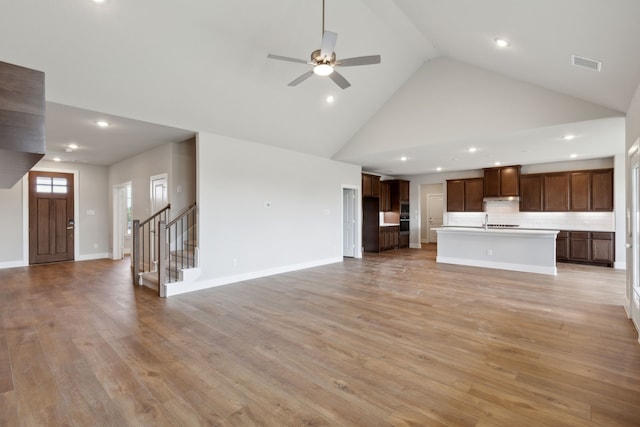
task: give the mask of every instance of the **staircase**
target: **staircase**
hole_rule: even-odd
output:
[[[167,223],[170,204],[146,220],[141,222],[134,220],[133,225],[133,248],[132,265],[134,284],[147,286],[158,291],[159,297],[167,297],[167,285],[176,285],[188,282],[195,281],[200,274],[198,250],[197,208],[195,204]]]

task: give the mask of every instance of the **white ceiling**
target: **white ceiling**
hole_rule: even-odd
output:
[[[321,44],[321,0],[256,0],[108,1],[100,6],[87,0],[2,0],[0,18],[0,60],[45,71],[48,103],[47,132],[48,150],[88,163],[107,164],[170,140],[180,141],[199,131],[227,135],[330,158],[349,142],[424,63],[441,55],[625,113],[640,78],[640,56],[636,52],[640,34],[640,0],[481,0],[326,0],[326,29],[339,33],[336,51],[339,58],[376,54],[382,55],[382,64],[340,69],[353,86],[343,91],[328,79],[314,76],[293,89],[286,84],[308,69],[306,65],[270,60],[266,56],[270,53],[304,59]],[[521,164],[559,160],[566,155],[559,144],[549,144],[543,156],[520,155],[533,140],[540,141],[560,129],[544,128],[483,137],[483,145],[500,150],[505,139],[511,140],[509,162]],[[350,161],[400,175],[431,172],[428,159],[441,154],[454,158],[457,141],[441,146],[414,147],[410,155],[421,160],[403,165],[373,161],[365,152]],[[594,134],[581,147],[586,158],[613,155],[613,149],[601,143],[603,134],[610,141],[624,134],[623,121],[614,119],[578,124]],[[572,53],[604,61],[601,73],[575,68],[569,62]],[[85,126],[98,115],[92,112],[107,114],[116,126],[105,129]],[[491,42],[496,37],[508,38],[513,46],[499,52]],[[464,167],[475,168],[489,166],[481,155]],[[75,141],[81,148],[75,153],[64,153],[64,145]],[[332,106],[323,102],[327,94],[337,97]],[[118,150],[120,156],[106,157]]]

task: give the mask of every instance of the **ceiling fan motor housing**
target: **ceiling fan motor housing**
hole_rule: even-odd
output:
[[[333,52],[330,58],[323,57],[321,54],[321,50],[319,48],[318,50],[314,50],[311,54],[311,61],[315,64],[327,64],[332,66],[335,65],[336,60],[336,56],[335,52]]]

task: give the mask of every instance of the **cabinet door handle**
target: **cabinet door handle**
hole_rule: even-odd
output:
[[[632,248],[632,244],[630,243],[626,243],[625,246],[627,248]]]

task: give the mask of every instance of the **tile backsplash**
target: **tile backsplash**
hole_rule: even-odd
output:
[[[452,226],[482,226],[487,213],[489,224],[497,224],[518,225],[522,228],[545,229],[576,230],[605,231],[615,231],[615,217],[614,212],[519,212],[519,201],[486,201],[485,212],[445,212],[444,224]]]

